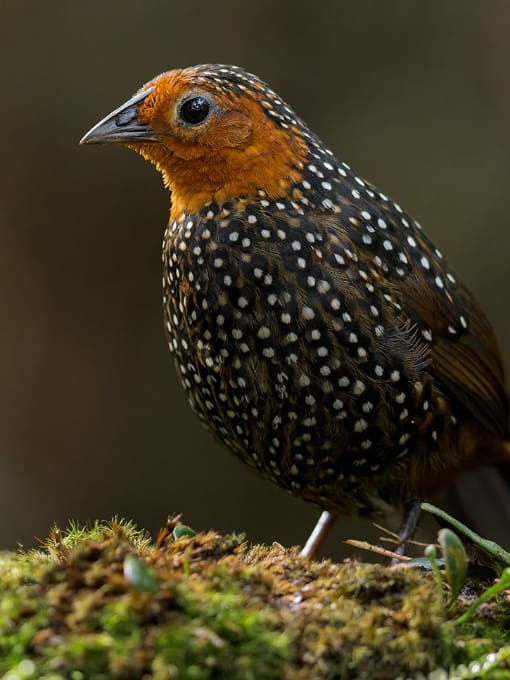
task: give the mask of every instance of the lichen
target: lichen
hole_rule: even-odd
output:
[[[246,680],[351,678],[377,680],[426,677],[449,677],[449,668],[469,671],[510,642],[505,628],[510,620],[510,608],[504,597],[483,607],[475,619],[458,630],[452,626],[431,575],[414,570],[348,561],[339,565],[326,560],[314,562],[299,557],[295,549],[250,547],[241,535],[221,536],[211,531],[174,540],[171,521],[154,543],[131,524],[117,520],[87,528],[73,524],[65,533],[55,529],[39,551],[0,554],[0,676],[6,680],[124,680],[219,679]],[[482,678],[510,678],[503,653]]]

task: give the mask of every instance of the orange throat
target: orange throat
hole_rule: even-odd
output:
[[[236,165],[221,158],[212,169],[210,163],[204,164],[201,159],[194,162],[183,172],[175,174],[162,167],[157,168],[162,172],[165,184],[171,190],[171,221],[183,214],[192,214],[199,211],[203,206],[213,201],[219,204],[238,197],[258,197],[262,191],[270,200],[288,195],[290,187],[302,179],[302,174],[299,167],[285,163],[264,152],[243,157],[243,162]]]

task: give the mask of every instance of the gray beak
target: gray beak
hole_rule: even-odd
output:
[[[118,108],[109,114],[87,132],[80,141],[80,144],[113,143],[119,143],[131,141],[158,141],[155,132],[151,130],[145,125],[138,123],[137,116],[138,105],[147,98],[147,96],[156,88],[152,87],[137,94]]]

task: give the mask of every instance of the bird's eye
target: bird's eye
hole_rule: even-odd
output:
[[[210,103],[204,96],[194,96],[184,101],[181,106],[180,111],[180,117],[187,123],[194,125],[196,125],[204,121],[208,116],[210,109]]]

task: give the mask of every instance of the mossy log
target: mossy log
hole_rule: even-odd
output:
[[[111,521],[87,529],[73,525],[65,533],[55,529],[40,550],[0,554],[0,673],[3,680],[123,680],[218,679],[245,680],[286,679],[307,680],[324,679],[389,680],[412,678],[510,678],[505,659],[510,608],[503,596],[497,604],[482,610],[475,621],[459,629],[452,626],[431,575],[414,569],[353,562],[310,561],[280,546],[249,546],[241,535],[221,536],[213,532],[175,537],[175,521],[162,530],[156,542],[127,522]],[[460,600],[456,608],[466,607]]]

